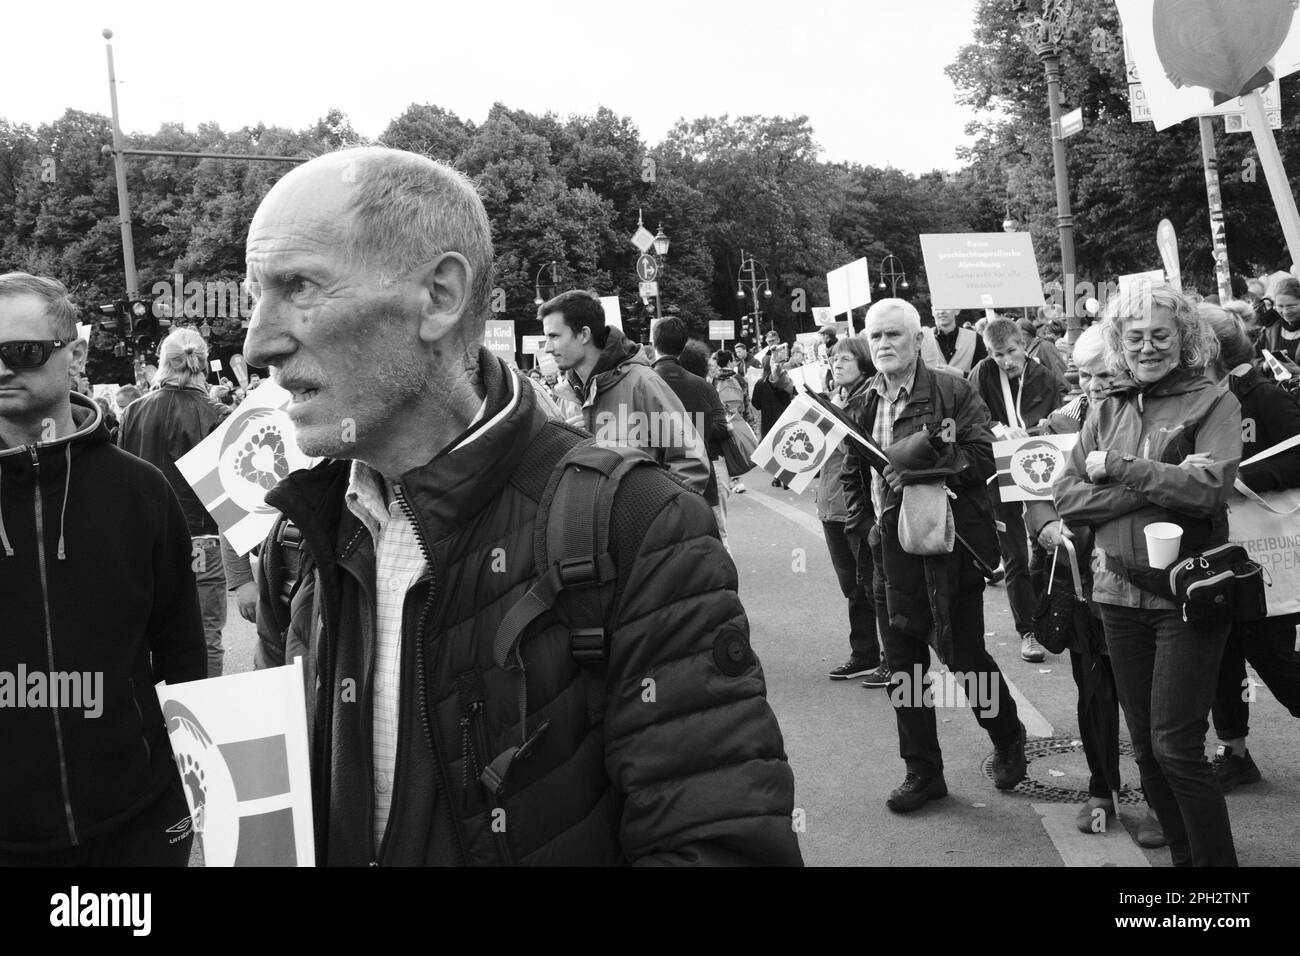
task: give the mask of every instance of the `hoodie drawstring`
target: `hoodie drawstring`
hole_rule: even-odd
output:
[[[70,481],[71,457],[71,442],[66,442],[65,447],[65,486],[60,519],[60,535],[57,548],[57,558],[61,561],[66,560],[64,541],[64,528]]]
[[[6,557],[12,557],[14,553],[6,532],[4,523],[2,510],[0,510],[0,545],[3,546]],[[2,474],[0,474],[0,480],[2,480]],[[0,496],[1,501],[3,496]]]

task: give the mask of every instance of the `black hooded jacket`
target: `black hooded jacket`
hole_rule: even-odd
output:
[[[177,773],[154,686],[158,680],[179,683],[205,677],[206,658],[186,519],[165,478],[155,467],[111,445],[99,406],[82,396],[71,395],[74,433],[51,441],[0,450],[0,849],[41,852],[79,845],[130,820],[153,801]],[[52,675],[58,675],[64,692],[54,695]],[[81,697],[70,706],[74,687]]]

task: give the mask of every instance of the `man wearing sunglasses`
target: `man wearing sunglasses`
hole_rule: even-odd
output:
[[[87,346],[76,337],[76,310],[59,282],[21,273],[0,274],[0,770],[0,865],[186,865],[189,850],[188,813],[153,684],[195,680],[205,675],[205,652],[185,518],[167,482],[156,468],[111,445],[99,406],[69,389],[85,362]]]

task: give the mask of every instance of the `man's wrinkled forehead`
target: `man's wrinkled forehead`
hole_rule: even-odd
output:
[[[342,170],[331,165],[309,165],[292,171],[278,182],[264,198],[253,218],[248,234],[247,253],[251,262],[255,257],[275,252],[282,245],[296,246],[335,247],[344,241],[356,189],[355,182],[349,181]]]

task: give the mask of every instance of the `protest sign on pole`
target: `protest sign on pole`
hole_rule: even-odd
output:
[[[1042,307],[1045,302],[1031,237],[1028,233],[965,233],[961,234],[922,234],[920,239],[933,308],[940,309]]]
[[[1193,116],[1228,105],[1233,109],[1244,109],[1287,245],[1300,250],[1300,215],[1284,169],[1259,88],[1300,70],[1300,30],[1293,29],[1297,4],[1290,0],[1256,0],[1250,3],[1226,3],[1216,0],[1115,0],[1125,36],[1142,77],[1143,88],[1157,131]]]
[[[621,310],[619,296],[601,296],[600,301],[605,313],[605,325],[617,328],[622,332],[623,328],[621,317]]]
[[[161,682],[155,687],[190,812],[189,824],[201,840],[205,866],[313,866],[315,862],[303,668],[300,656],[289,665],[172,685]]]
[[[828,415],[802,392],[795,396],[788,408],[768,431],[751,456],[751,460],[787,485],[797,493],[802,493],[813,480],[830,454],[849,433],[838,420]]]
[[[861,258],[827,273],[827,281],[831,313],[836,316],[847,313],[850,320],[853,308],[871,304],[871,288],[867,259]]]
[[[266,537],[279,512],[264,504],[265,494],[292,471],[310,467],[318,461],[299,452],[295,439],[295,428],[287,413],[292,397],[289,392],[268,378],[249,394],[235,412],[222,421],[214,431],[176,462],[177,468],[196,493],[238,554],[245,554]],[[344,419],[339,427],[346,430],[349,420]]]
[[[1176,232],[1170,220],[1162,219],[1158,225],[1156,243],[1164,265],[1167,284],[1181,291],[1182,286],[1180,262],[1178,249]]]
[[[1051,500],[1051,486],[1063,471],[1066,460],[1078,439],[1078,434],[1036,436],[1020,439],[995,440],[992,445],[997,469],[997,488],[1002,502]]]
[[[241,386],[246,388],[249,380],[246,362],[242,354],[234,354],[229,360],[232,369]]]

